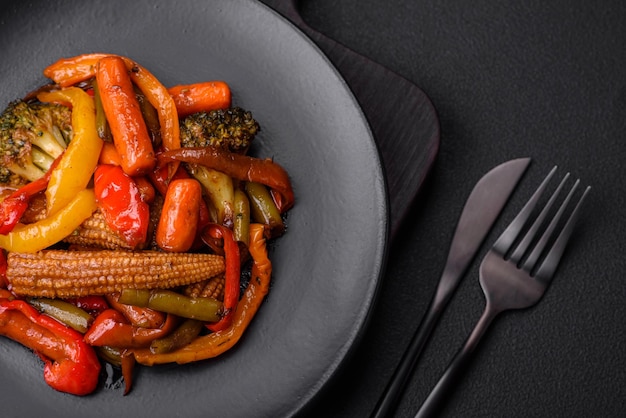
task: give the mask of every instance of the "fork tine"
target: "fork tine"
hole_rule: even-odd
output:
[[[550,180],[556,171],[557,167],[555,166],[549,173],[539,186],[526,204],[515,218],[497,240],[493,246],[493,248],[505,255],[509,251],[532,213],[537,203]]]
[[[532,251],[523,264],[523,268],[528,271],[531,271],[534,267],[552,235],[558,223],[570,201],[581,180],[577,180],[564,200],[557,212],[553,217],[550,223],[535,246]],[[553,197],[556,197],[557,191]]]
[[[538,234],[537,232],[543,224],[550,210],[564,186],[570,175],[571,174],[567,173],[539,214],[531,226],[510,257],[513,262],[519,263],[524,255],[526,253],[532,242]]]
[[[583,202],[592,187],[588,186],[583,193],[567,221],[561,232],[543,261],[541,265],[534,275],[537,279],[546,281],[551,279],[559,263],[566,246],[573,231],[576,222],[580,214],[581,207]]]

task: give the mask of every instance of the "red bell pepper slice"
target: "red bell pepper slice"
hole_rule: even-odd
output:
[[[9,282],[7,278],[6,279],[7,263],[6,255],[4,251],[0,249],[0,290],[8,288]],[[2,295],[0,295],[1,299]]]
[[[149,210],[149,205],[143,201],[140,190],[135,182],[131,177],[124,173],[121,167],[112,165],[98,165],[94,175],[94,190],[97,201],[104,215],[107,224],[122,235],[130,246],[134,248],[146,242],[150,215]]]
[[[231,324],[239,300],[240,292],[240,253],[238,245],[231,230],[224,226],[217,224],[209,224],[204,233],[209,237],[215,239],[223,239],[225,262],[225,273],[224,296],[223,305],[224,313],[221,319],[215,323],[211,323],[206,325],[208,329],[214,332],[228,328]]]
[[[173,331],[176,326],[177,320],[175,316],[171,315],[167,315],[166,320],[160,328],[146,328],[135,326],[129,323],[122,313],[114,309],[107,309],[98,315],[89,329],[84,336],[84,340],[89,344],[93,346],[109,346],[119,348],[136,348],[149,346],[154,339],[162,337]]]
[[[95,313],[99,313],[105,310],[110,308],[110,307],[105,297],[98,295],[90,295],[73,298],[69,298],[65,300],[70,303],[76,306],[89,312]]]
[[[85,343],[81,334],[68,327],[47,315],[41,314],[33,307],[26,302],[18,299],[12,300],[2,298],[0,302],[0,335],[4,335],[36,351],[45,363],[44,370],[44,378],[47,384],[56,390],[77,395],[86,395],[94,391],[98,383],[100,368],[101,367],[94,349]]]
[[[28,206],[28,198],[25,194],[18,193],[18,190],[4,200],[0,205],[0,217],[1,221],[0,228],[0,234],[6,235],[8,233],[12,231],[15,226],[19,221],[26,210]]]
[[[60,157],[58,157],[53,163],[48,171],[39,179],[31,182],[19,188],[12,193],[0,203],[0,234],[6,235],[13,230],[15,226],[20,220],[27,208],[31,197],[40,192],[46,190],[49,181],[53,170],[58,164]]]

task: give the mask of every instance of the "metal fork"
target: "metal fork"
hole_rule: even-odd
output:
[[[590,189],[586,187],[573,210],[568,212],[568,207],[580,184],[578,179],[574,184],[554,215],[552,208],[570,175],[566,174],[539,214],[535,217],[535,208],[542,194],[556,171],[554,167],[516,217],[498,239],[482,261],[479,274],[480,283],[486,298],[486,305],[483,313],[461,350],[457,353],[440,379],[418,412],[415,418],[422,418],[431,416],[438,411],[453,385],[469,362],[471,356],[488,327],[496,316],[503,311],[507,310],[528,308],[539,301],[550,284],[580,212],[580,208]]]

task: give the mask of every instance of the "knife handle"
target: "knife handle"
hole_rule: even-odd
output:
[[[407,382],[412,373],[425,345],[431,334],[442,312],[445,305],[444,301],[433,301],[426,314],[415,332],[407,349],[403,355],[393,375],[370,416],[372,418],[383,418],[391,416],[397,406],[397,402],[403,392]]]
[[[441,378],[426,399],[415,416],[415,418],[427,418],[435,416],[438,414],[445,401],[449,398],[451,388],[455,385],[469,364],[475,350],[494,318],[498,315],[499,311],[488,305],[473,330],[463,346],[457,353],[449,364]]]

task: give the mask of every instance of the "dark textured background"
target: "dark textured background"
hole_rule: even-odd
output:
[[[513,157],[531,156],[534,161],[486,242],[492,242],[544,175],[555,164],[593,187],[581,222],[551,287],[539,305],[528,310],[505,313],[495,322],[479,348],[471,366],[450,397],[442,417],[619,417],[626,411],[626,269],[623,256],[626,242],[624,160],[626,156],[626,3],[621,1],[543,0],[514,1],[410,0],[301,0],[300,11],[306,22],[323,34],[384,65],[421,87],[434,102],[441,124],[441,146],[433,170],[389,252],[389,262],[369,325],[348,361],[302,417],[366,417],[371,412],[426,309],[444,263],[456,220],[471,186],[490,168]],[[424,353],[397,411],[396,417],[412,417],[478,319],[484,302],[477,278],[479,261],[475,261],[451,302]],[[280,0],[262,0],[271,7]],[[487,252],[484,244],[478,257]]]

